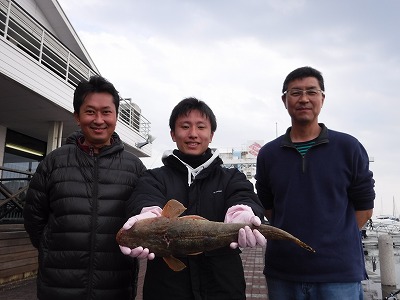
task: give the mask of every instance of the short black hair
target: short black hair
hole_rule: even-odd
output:
[[[307,66],[303,67],[301,67],[294,70],[290,73],[287,76],[283,84],[282,93],[283,93],[287,90],[289,83],[293,81],[298,79],[302,79],[308,77],[314,77],[318,80],[320,87],[322,91],[325,91],[324,83],[324,79],[321,72],[311,67]]]
[[[120,97],[118,92],[115,88],[113,84],[103,77],[99,75],[91,76],[89,80],[85,80],[80,81],[75,90],[74,95],[73,102],[74,112],[78,114],[81,107],[86,97],[90,93],[108,93],[112,95],[114,104],[115,104],[117,115],[118,113],[119,105],[120,101]]]
[[[169,121],[169,124],[171,131],[175,131],[175,125],[176,121],[180,116],[187,115],[193,110],[198,110],[210,121],[211,125],[211,132],[215,132],[217,128],[217,123],[216,118],[213,112],[209,106],[204,102],[193,97],[189,97],[184,99],[177,104],[172,111]]]

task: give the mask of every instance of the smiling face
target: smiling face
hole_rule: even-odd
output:
[[[287,93],[282,96],[282,100],[292,120],[292,125],[303,125],[318,124],[318,116],[320,113],[325,97],[325,96],[320,90],[321,88],[318,81],[316,77],[304,77],[306,78],[298,79],[294,80],[289,83],[287,89],[288,91],[297,90],[302,90],[300,96],[291,96],[290,93]],[[320,91],[314,95],[310,95],[302,91],[304,90],[308,90],[313,89]]]
[[[74,113],[75,118],[85,137],[85,145],[94,146],[95,150],[107,145],[110,145],[110,140],[111,136],[115,130],[117,119],[116,107],[115,106],[112,95],[108,93],[89,93],[85,98],[79,110],[79,114]]]
[[[175,126],[174,130],[170,132],[172,139],[176,144],[178,148],[182,153],[192,155],[200,155],[204,153],[207,149],[212,140],[214,134],[211,130],[211,124],[209,119],[203,114],[198,110],[191,110],[188,114],[180,116],[176,119]]]

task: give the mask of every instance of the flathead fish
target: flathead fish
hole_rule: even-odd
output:
[[[285,231],[275,227],[267,225],[255,226],[250,224],[236,223],[226,223],[209,221],[197,215],[190,215],[179,217],[186,209],[179,201],[172,199],[164,207],[160,217],[150,218],[137,221],[131,228],[127,230],[121,229],[117,234],[116,239],[119,245],[125,246],[132,249],[140,246],[147,248],[157,256],[162,257],[171,269],[175,271],[179,271],[185,268],[185,264],[173,256],[180,256],[193,255],[227,246],[232,242],[237,242],[239,229],[248,226],[253,229],[256,229],[268,239],[285,240],[291,241],[311,252],[315,252],[311,247],[292,235]]]

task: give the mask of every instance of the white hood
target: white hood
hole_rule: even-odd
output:
[[[188,185],[190,186],[193,181],[198,174],[204,169],[208,167],[215,159],[215,158],[219,156],[219,151],[216,149],[211,149],[212,157],[206,161],[206,162],[194,169],[191,166],[184,162],[178,157],[173,153],[173,150],[167,150],[163,153],[162,158],[163,163],[165,159],[170,156],[173,156],[179,161],[187,168],[188,174]]]

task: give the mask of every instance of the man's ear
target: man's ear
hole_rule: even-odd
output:
[[[174,131],[171,130],[170,133],[171,137],[174,143],[175,142],[176,142],[175,138],[175,134]]]
[[[286,96],[287,95],[282,95],[281,98],[284,105],[287,110]]]
[[[79,127],[80,125],[79,114],[75,112],[74,113],[74,117],[76,122]]]

